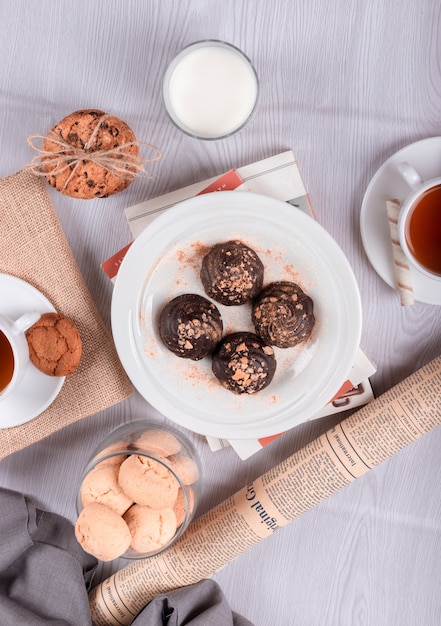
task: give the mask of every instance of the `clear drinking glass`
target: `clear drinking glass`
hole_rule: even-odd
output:
[[[259,83],[256,71],[248,57],[234,45],[218,40],[203,40],[191,44],[180,51],[168,65],[163,78],[163,101],[168,114],[175,125],[188,135],[199,139],[212,140],[225,138],[239,131],[249,122],[255,111],[259,93]]]

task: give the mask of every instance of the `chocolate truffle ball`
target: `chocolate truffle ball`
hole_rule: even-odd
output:
[[[294,347],[299,343],[307,340],[311,335],[315,322],[312,299],[304,293],[300,286],[292,282],[281,281],[271,283],[263,289],[255,299],[252,306],[252,319],[256,332],[266,343],[282,348]]]
[[[237,394],[253,394],[267,387],[273,378],[276,370],[276,360],[272,347],[267,345],[256,334],[245,332],[238,332],[226,336],[218,345],[212,355],[212,371],[221,384],[229,390]]]
[[[264,267],[255,251],[240,241],[231,241],[214,245],[203,259],[200,276],[207,295],[223,305],[241,305],[250,300],[259,293],[263,285]]]
[[[159,322],[159,330],[161,338],[166,347],[177,356],[197,361],[211,354],[215,347],[222,337],[223,325],[221,315],[216,306],[206,298],[197,294],[184,294],[174,298],[166,304],[161,312]]]

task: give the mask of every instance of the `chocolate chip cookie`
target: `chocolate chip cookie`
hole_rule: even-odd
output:
[[[42,145],[43,153],[40,167],[50,185],[65,195],[81,199],[90,199],[98,197],[107,197],[125,189],[134,179],[136,172],[134,165],[139,157],[139,146],[133,132],[125,122],[113,115],[107,115],[103,111],[89,109],[76,111],[67,116],[52,128]],[[103,151],[107,152],[103,160]]]

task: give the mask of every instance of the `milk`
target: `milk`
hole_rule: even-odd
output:
[[[238,49],[223,42],[207,41],[194,44],[183,50],[169,66],[164,77],[163,92],[165,105],[172,119],[181,129],[190,134],[201,138],[210,139],[226,136],[241,128],[248,120],[254,110],[258,93],[258,83],[256,74],[249,60]]]

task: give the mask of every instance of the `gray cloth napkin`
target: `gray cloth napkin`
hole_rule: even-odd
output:
[[[36,509],[30,500],[22,495],[5,489],[0,489],[0,623],[9,626],[17,625],[24,626],[90,626],[91,618],[87,598],[87,586],[91,581],[96,564],[96,560],[84,552],[76,541],[71,524],[61,516]]]
[[[61,516],[36,509],[31,500],[21,494],[0,488],[0,624],[7,626],[92,626],[87,593],[91,585],[97,562],[95,558],[85,553],[75,539],[72,524]],[[248,620],[232,612],[220,588],[215,581],[207,579],[195,584],[157,597],[147,605],[133,621],[133,626],[253,626]]]
[[[231,610],[220,587],[214,580],[205,579],[197,583],[154,598],[133,621],[132,626],[254,626],[251,622]]]

